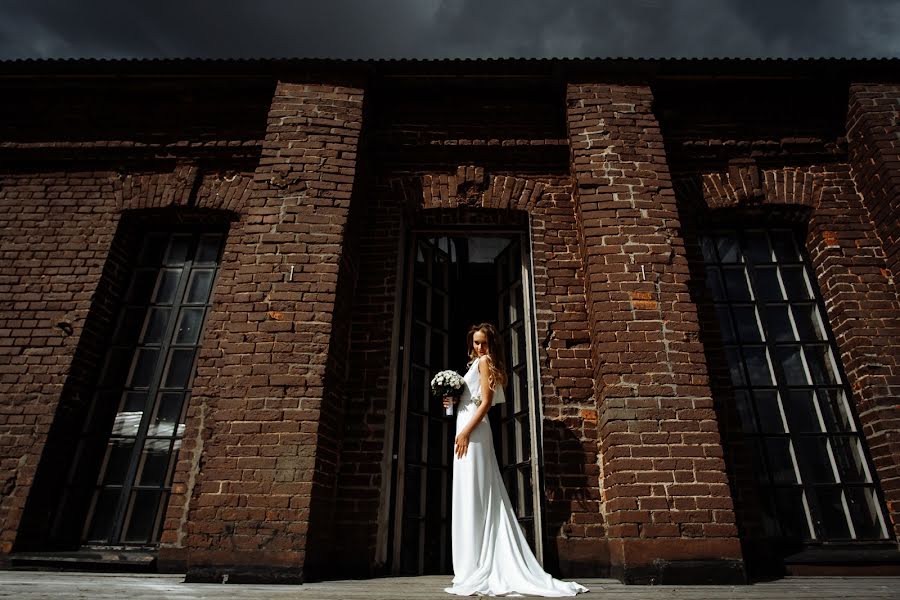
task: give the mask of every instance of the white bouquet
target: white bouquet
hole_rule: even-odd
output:
[[[462,377],[455,371],[451,370],[443,370],[435,375],[431,381],[431,389],[434,396],[440,398],[448,396],[456,398],[460,397],[463,391],[464,381]],[[448,416],[453,416],[453,404],[445,409]]]

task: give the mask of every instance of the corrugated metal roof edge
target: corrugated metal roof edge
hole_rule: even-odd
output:
[[[614,57],[532,57],[442,58],[438,59],[416,58],[369,58],[291,57],[262,57],[216,58],[203,57],[153,58],[26,58],[0,59],[0,64],[19,63],[46,64],[73,63],[185,63],[189,62],[212,63],[247,63],[294,62],[299,63],[322,62],[353,64],[403,63],[440,64],[463,63],[499,63],[504,62],[527,63],[553,62],[568,63],[597,62],[670,62],[693,63],[727,62],[744,63],[798,63],[821,62],[900,62],[900,57],[886,56],[882,57],[729,57]]]
[[[211,77],[274,78],[286,73],[357,78],[372,75],[394,77],[468,77],[543,78],[562,75],[575,78],[605,73],[620,78],[740,77],[761,78],[797,77],[852,80],[900,80],[900,57],[842,58],[809,57],[805,58],[539,58],[367,59],[293,58],[84,58],[0,60],[0,78],[86,77]]]

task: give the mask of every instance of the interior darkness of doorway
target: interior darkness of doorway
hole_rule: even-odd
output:
[[[497,268],[495,262],[469,262],[469,242],[471,238],[463,237],[452,237],[449,242],[454,246],[456,259],[451,265],[450,291],[451,309],[449,317],[449,334],[448,347],[450,363],[448,367],[464,373],[468,359],[468,350],[466,346],[466,334],[473,325],[488,322],[496,326],[498,322],[497,301]]]

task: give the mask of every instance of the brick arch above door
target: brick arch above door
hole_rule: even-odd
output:
[[[487,174],[483,167],[472,165],[459,165],[455,172],[429,173],[396,178],[392,182],[393,188],[404,198],[407,209],[414,212],[423,209],[468,207],[473,208],[508,209],[530,211],[540,200],[544,194],[545,184],[535,179],[513,176]]]

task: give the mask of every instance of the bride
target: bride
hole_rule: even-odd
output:
[[[489,407],[505,401],[503,389],[506,379],[496,328],[491,324],[485,323],[471,327],[467,337],[467,345],[471,359],[457,413],[452,498],[452,555],[454,571],[453,586],[444,589],[448,593],[460,595],[514,595],[523,594],[554,597],[575,595],[589,590],[575,582],[564,582],[553,578],[543,570],[533,554],[518,523],[502,480],[495,455],[490,425],[487,418]],[[454,399],[444,398],[444,405],[449,406]]]

